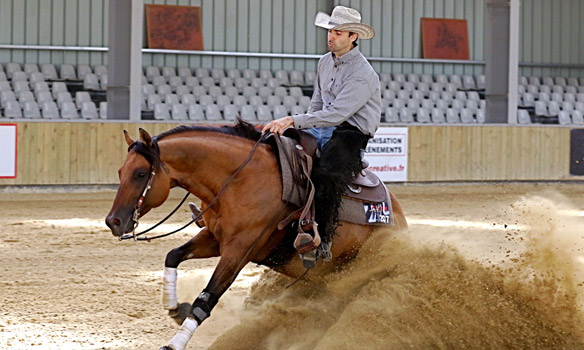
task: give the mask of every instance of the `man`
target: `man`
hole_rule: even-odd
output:
[[[361,16],[358,11],[342,6],[336,6],[330,16],[320,11],[316,16],[315,25],[328,29],[328,52],[319,61],[314,92],[307,113],[284,117],[267,123],[262,130],[280,134],[288,127],[307,129],[317,137],[321,155],[312,175],[316,189],[315,202],[317,227],[324,241],[329,244],[338,222],[338,212],[341,202],[341,197],[354,175],[362,169],[361,158],[368,141],[374,135],[380,124],[381,104],[379,77],[357,47],[356,39],[371,39],[375,34],[370,26],[361,23]]]

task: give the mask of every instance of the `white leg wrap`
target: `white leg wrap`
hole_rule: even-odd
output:
[[[163,284],[163,289],[162,302],[165,309],[170,310],[176,309],[178,305],[176,290],[177,280],[177,268],[164,267]]]
[[[187,344],[191,338],[195,331],[198,326],[197,322],[191,317],[187,317],[175,335],[169,343],[169,347],[170,347],[176,350],[184,350]]]

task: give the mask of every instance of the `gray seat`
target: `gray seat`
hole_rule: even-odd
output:
[[[236,120],[236,117],[239,115],[237,106],[232,104],[231,104],[224,106],[223,113],[224,119],[227,120]]]
[[[385,110],[385,112],[384,121],[390,123],[398,123],[399,121],[399,111],[397,108],[387,107]]]
[[[201,95],[199,99],[199,103],[202,107],[204,109],[209,105],[214,104],[214,101],[212,96],[208,95]]]
[[[416,113],[416,121],[420,123],[430,123],[431,121],[431,110],[426,108],[419,108]]]
[[[41,65],[41,72],[44,76],[45,80],[57,80],[58,78],[57,72],[56,68],[54,64],[47,63]]]
[[[98,79],[97,75],[89,73],[91,74],[85,74],[83,81],[83,86],[85,90],[101,90],[101,86]]]
[[[188,116],[190,120],[201,121],[205,119],[205,117],[202,106],[198,104],[191,104],[193,105],[188,105]]]
[[[174,67],[168,66],[163,66],[162,69],[161,73],[163,77],[164,77],[168,80],[167,81],[171,78],[169,77],[177,77],[176,71]]]
[[[223,120],[219,106],[215,104],[210,104],[205,107],[205,116],[207,120],[214,120],[212,121],[218,120]]]
[[[245,105],[241,107],[241,118],[247,121],[257,121],[257,118],[254,107],[249,105]]]
[[[180,66],[182,67],[178,67],[178,76],[182,78],[182,80],[186,82],[186,80],[188,77],[192,77],[192,72],[190,68],[188,67]]]
[[[98,115],[97,108],[94,102],[90,101],[82,103],[81,114],[82,118],[87,119],[97,119]]]
[[[274,119],[272,113],[269,106],[265,105],[259,105],[257,111],[257,119],[261,121],[267,121],[272,120]]]
[[[91,101],[91,97],[89,93],[85,91],[77,91],[75,95],[75,102],[78,109],[81,109],[83,103]]]
[[[60,109],[61,109],[64,102],[73,102],[73,100],[71,95],[68,91],[66,92],[60,92],[57,96],[57,104]]]
[[[169,120],[170,118],[170,112],[169,107],[167,104],[163,103],[156,103],[154,106],[154,119],[157,120]]]
[[[77,76],[74,68],[73,65],[67,64],[61,64],[60,69],[60,78],[64,80],[77,80]]]
[[[107,119],[107,105],[108,105],[106,101],[101,101],[99,105],[99,118],[102,119]]]
[[[464,108],[460,110],[460,118],[461,122],[467,124],[474,123],[475,121],[474,116],[474,112],[468,109]]]
[[[432,122],[438,124],[445,123],[446,121],[445,111],[442,109],[438,108],[434,108],[433,110],[432,108]]]
[[[67,102],[63,102],[60,109],[61,109],[61,118],[66,119],[77,119],[79,116],[77,108],[75,104],[71,101],[65,101]]]
[[[572,124],[572,122],[570,114],[568,111],[560,111],[558,114],[558,121],[560,125],[568,125]]]
[[[171,116],[173,120],[186,120],[188,119],[187,112],[187,108],[185,105],[179,104],[173,104],[171,107]]]
[[[531,124],[531,119],[527,110],[523,109],[518,109],[517,114],[517,120],[518,124]]]
[[[275,105],[273,109],[273,118],[276,119],[277,119],[288,116],[288,112],[285,106],[281,105]]]
[[[460,123],[460,112],[457,110],[450,108],[446,110],[446,119],[447,123]]]
[[[23,116],[20,104],[17,100],[11,100],[6,102],[6,104],[4,108],[4,116],[8,118],[22,118]]]
[[[27,101],[24,103],[23,114],[24,118],[31,119],[40,119],[41,115],[40,110],[36,101]]]
[[[48,102],[44,102],[42,105],[42,117],[45,119],[56,119],[60,118],[60,116],[57,105],[54,101],[50,101]]]

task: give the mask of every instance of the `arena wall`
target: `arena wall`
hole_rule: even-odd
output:
[[[470,181],[583,180],[584,178],[569,176],[570,128],[544,126],[429,126],[409,125],[408,182],[444,181]],[[0,185],[84,185],[117,184],[117,170],[123,163],[127,150],[122,131],[126,129],[137,138],[139,126],[154,136],[177,125],[166,123],[136,123],[104,122],[100,123],[80,122],[17,122],[17,177],[13,179],[0,179]]]

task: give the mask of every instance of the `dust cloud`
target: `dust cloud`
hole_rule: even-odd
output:
[[[284,288],[292,280],[267,271],[253,287],[242,315],[232,328],[217,339],[211,349],[424,349],[584,349],[583,289],[584,269],[582,257],[584,253],[584,226],[582,218],[568,201],[557,193],[539,197],[525,197],[503,208],[493,219],[492,227],[482,228],[468,219],[465,226],[456,221],[443,225],[432,223],[410,224],[410,232],[397,234],[379,231],[370,238],[354,262],[315,282],[301,282],[288,289]]]

